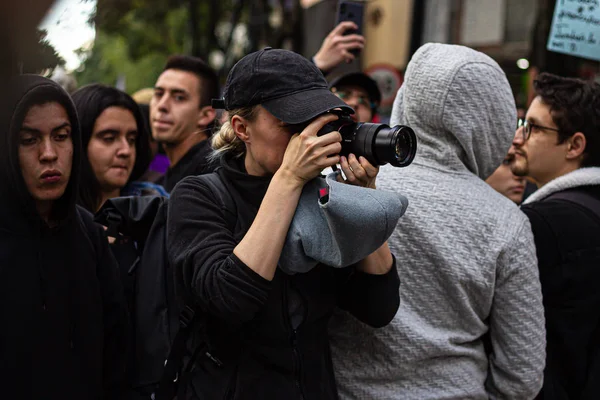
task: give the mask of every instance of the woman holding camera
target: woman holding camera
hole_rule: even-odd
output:
[[[392,320],[399,306],[399,282],[394,259],[386,243],[364,259],[351,267],[336,269],[321,264],[304,274],[288,275],[278,268],[278,261],[304,185],[327,167],[340,164],[350,184],[374,188],[378,169],[361,157],[339,157],[341,136],[335,131],[317,137],[317,132],[326,124],[338,118],[329,112],[334,109],[352,110],[327,89],[325,78],[312,63],[292,52],[267,48],[247,56],[235,65],[228,76],[223,105],[230,118],[212,140],[221,167],[215,172],[235,203],[235,227],[230,223],[215,195],[200,177],[190,177],[181,182],[171,195],[166,248],[184,298],[204,311],[206,333],[205,338],[196,337],[192,347],[207,339],[210,349],[195,361],[188,393],[195,399],[336,399],[337,395],[327,333],[327,324],[335,306],[346,310],[362,321],[374,327],[383,327]],[[301,133],[291,132],[289,125],[309,123]]]

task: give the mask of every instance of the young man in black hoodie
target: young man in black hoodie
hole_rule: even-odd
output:
[[[11,80],[6,105],[0,125],[0,317],[3,322],[0,331],[0,386],[5,397],[16,399],[117,399],[122,397],[126,384],[129,332],[127,310],[116,263],[109,250],[107,241],[101,227],[93,223],[91,215],[75,205],[81,148],[79,127],[75,109],[68,95],[56,83],[38,76],[19,76]]]

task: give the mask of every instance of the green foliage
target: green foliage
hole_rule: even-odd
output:
[[[165,63],[166,55],[156,52],[150,52],[134,61],[129,55],[130,47],[126,38],[118,35],[109,35],[101,31],[97,33],[93,48],[87,54],[87,58],[75,74],[76,79],[80,85],[92,83],[103,83],[109,85],[115,85],[120,76],[124,78],[127,92],[132,93],[142,88],[153,86]]]
[[[120,0],[98,0],[96,12],[91,22],[96,24],[96,37],[92,48],[78,52],[84,61],[75,74],[80,85],[98,82],[113,86],[120,78],[124,78],[126,91],[132,93],[142,88],[153,86],[163,67],[168,56],[177,53],[185,53],[190,46],[187,31],[188,14],[186,9],[173,0],[162,1]]]
[[[189,53],[206,59],[210,51],[218,47],[215,40],[206,40],[214,38],[214,27],[219,19],[226,18],[229,14],[229,8],[234,0],[97,0],[97,10],[93,19],[96,29],[112,35],[119,35],[128,38],[130,55],[133,60],[137,60],[150,52],[169,54],[174,51]]]
[[[79,84],[98,82],[114,85],[119,77],[124,77],[127,91],[131,93],[141,88],[152,86],[160,73],[167,57],[172,54],[190,54],[207,60],[212,50],[219,50],[226,55],[226,64],[220,72],[222,79],[238,56],[234,56],[231,34],[226,39],[216,37],[218,23],[227,22],[233,27],[242,21],[253,28],[249,30],[250,48],[241,49],[243,54],[268,44],[279,47],[285,35],[290,36],[289,30],[298,27],[299,0],[295,0],[285,16],[288,23],[293,19],[294,24],[284,23],[282,29],[274,30],[268,26],[269,0],[97,0],[97,10],[90,22],[95,23],[97,35],[92,50],[80,51],[85,60],[76,75]]]

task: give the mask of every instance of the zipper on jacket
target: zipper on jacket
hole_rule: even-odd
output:
[[[296,387],[297,387],[299,394],[301,400],[304,400],[304,397],[300,381],[300,374],[301,370],[300,359],[297,349],[297,331],[292,329],[292,334],[291,341],[293,353],[294,371]]]
[[[288,296],[288,289],[291,282],[287,279],[283,286],[283,296],[284,314],[284,318],[289,329],[291,333],[290,342],[292,347],[293,355],[293,371],[295,384],[298,391],[300,400],[304,400],[303,392],[300,380],[301,374],[300,375],[301,370],[300,359],[297,347],[297,330],[293,328],[291,321],[291,316],[289,311]]]

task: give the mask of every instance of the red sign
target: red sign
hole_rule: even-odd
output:
[[[381,92],[382,96],[381,106],[388,106],[393,104],[398,90],[403,82],[403,78],[400,72],[393,66],[389,64],[376,64],[371,66],[364,72],[377,82],[377,84]]]

